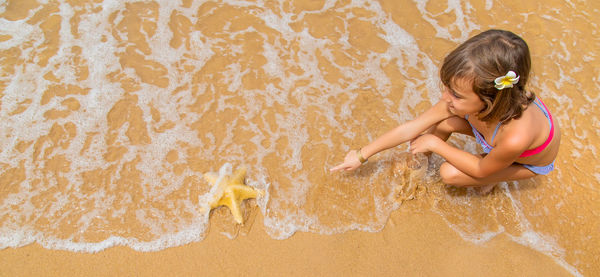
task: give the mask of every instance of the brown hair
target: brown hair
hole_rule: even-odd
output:
[[[531,63],[529,50],[525,41],[520,37],[509,31],[497,30],[488,30],[471,38],[459,46],[445,57],[440,72],[440,77],[443,84],[451,89],[457,78],[466,78],[472,80],[472,89],[484,103],[485,107],[479,114],[479,118],[483,121],[495,121],[506,122],[520,117],[524,109],[535,99],[535,94],[525,91],[525,86],[528,80]],[[508,71],[513,71],[520,77],[518,83],[511,88],[505,88],[501,90],[496,89],[494,81],[497,77],[506,75]]]

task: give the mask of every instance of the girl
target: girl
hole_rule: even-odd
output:
[[[455,49],[444,60],[439,74],[443,85],[442,100],[414,120],[405,123],[389,131],[366,146],[357,150],[350,151],[346,156],[344,162],[330,169],[331,171],[356,169],[372,155],[410,140],[410,151],[414,154],[422,152],[435,152],[447,161],[440,166],[440,174],[444,183],[456,186],[484,186],[483,191],[491,191],[495,182],[524,179],[540,174],[544,175],[553,170],[560,143],[560,128],[542,101],[531,92],[524,89],[529,77],[531,60],[528,47],[523,39],[509,31],[489,30],[473,37]],[[446,141],[453,131],[474,136],[486,154],[474,155],[449,145]]]

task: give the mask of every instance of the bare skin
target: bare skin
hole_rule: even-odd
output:
[[[482,192],[490,191],[495,183],[530,178],[537,175],[520,164],[529,164],[539,166],[547,165],[555,159],[560,141],[560,130],[555,122],[555,129],[554,138],[544,151],[529,157],[522,158],[518,156],[526,150],[535,148],[540,145],[547,139],[550,127],[547,123],[541,126],[540,122],[548,122],[539,108],[530,106],[523,113],[521,118],[512,120],[501,127],[494,140],[492,149],[489,154],[484,156],[472,154],[447,144],[446,140],[454,132],[466,134],[473,136],[469,123],[476,127],[485,138],[490,137],[497,122],[483,122],[478,119],[478,112],[483,109],[484,104],[472,90],[469,81],[459,79],[454,82],[453,89],[445,88],[442,96],[442,100],[417,118],[400,125],[386,133],[360,150],[362,157],[367,158],[379,152],[396,146],[410,140],[410,150],[413,154],[420,153],[434,152],[447,159],[440,169],[440,174],[444,183],[455,186],[480,187]],[[358,158],[357,151],[353,150],[347,154],[344,162],[330,169],[332,171],[344,170],[348,171],[358,168],[361,164]],[[469,122],[463,118],[469,114]]]

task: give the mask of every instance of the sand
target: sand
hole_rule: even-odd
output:
[[[336,235],[320,235],[309,233],[298,233],[286,240],[272,240],[260,227],[263,219],[259,216],[249,234],[231,240],[213,231],[203,241],[156,252],[137,252],[125,247],[115,247],[95,254],[48,250],[35,244],[17,249],[7,249],[0,252],[0,272],[2,276],[172,276],[334,276],[571,276],[568,272],[549,257],[517,243],[502,235],[480,245],[467,242],[450,229],[439,215],[427,211],[408,214],[398,211],[393,213],[385,229],[377,233],[353,231]]]

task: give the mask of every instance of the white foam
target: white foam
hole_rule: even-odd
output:
[[[15,248],[24,246],[33,243],[35,240],[35,236],[33,231],[29,229],[23,228],[7,228],[3,225],[0,229],[3,232],[0,232],[0,249],[3,249],[9,247]]]
[[[471,34],[476,30],[480,29],[481,27],[464,14],[462,6],[463,1],[457,0],[448,0],[448,8],[442,12],[445,13],[454,13],[456,20],[447,27],[442,27],[435,18],[436,15],[430,13],[426,8],[427,1],[418,1],[415,3],[423,19],[432,25],[436,31],[436,36],[442,38],[459,43],[460,43],[468,39]],[[450,29],[460,30],[460,37],[455,37],[450,33]],[[469,5],[467,2],[465,5]]]
[[[513,236],[509,235],[514,241],[523,245],[529,247],[547,255],[551,257],[558,264],[575,276],[583,276],[576,268],[565,262],[565,251],[557,245],[553,238],[540,234],[531,230],[526,230],[518,236]]]
[[[25,42],[29,39],[31,39],[34,35],[39,34],[34,26],[27,24],[25,20],[21,20],[11,21],[0,17],[0,34],[5,35],[9,35],[12,37],[8,40],[0,42],[0,49],[5,50],[22,45]]]

